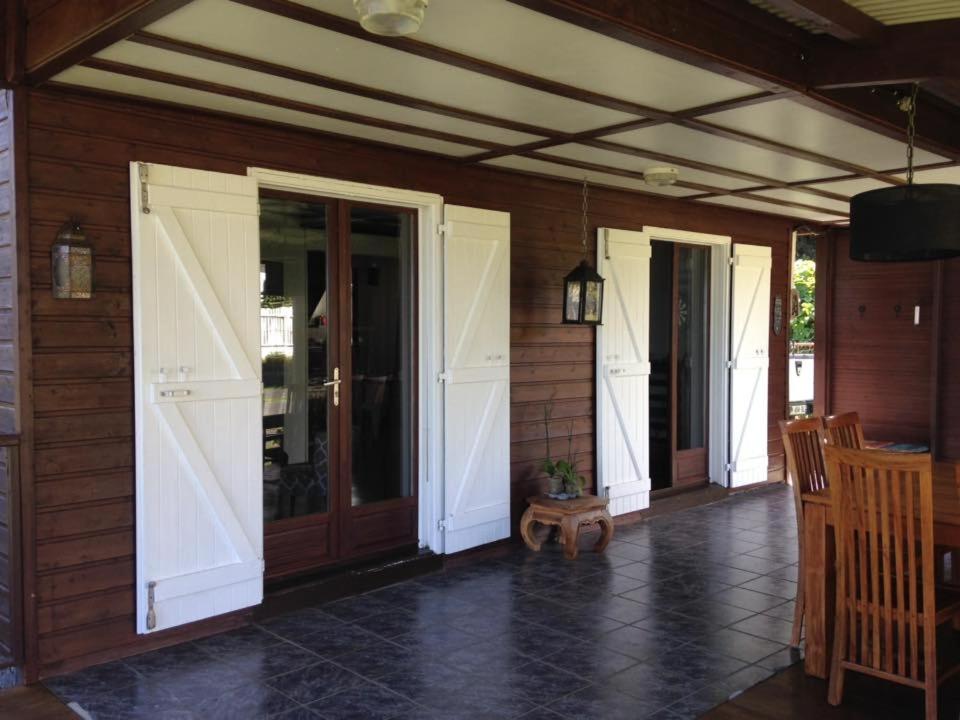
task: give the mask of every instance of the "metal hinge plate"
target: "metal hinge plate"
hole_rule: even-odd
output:
[[[146,618],[146,626],[148,630],[152,630],[156,628],[155,593],[156,582],[151,580],[148,584],[148,596],[147,600],[148,608]]]
[[[437,229],[439,234],[444,235],[452,232],[452,223],[446,223],[444,224],[440,224]]]
[[[148,165],[145,163],[138,163],[138,170],[140,185],[140,191],[141,209],[144,214],[150,214],[148,186]]]
[[[446,383],[452,381],[452,377],[451,373],[447,372],[442,372],[438,374],[438,382],[442,383]]]
[[[439,531],[444,532],[445,532],[447,528],[447,524],[446,520],[442,519],[441,519],[437,521],[437,527]]]

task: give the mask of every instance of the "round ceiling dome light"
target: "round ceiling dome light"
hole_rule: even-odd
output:
[[[429,0],[354,0],[354,6],[359,16],[361,26],[367,31],[373,34],[392,37],[409,35],[417,32],[421,26]]]
[[[679,177],[679,169],[671,167],[654,167],[643,170],[644,181],[649,185],[657,187],[664,187],[672,185],[676,183]]]

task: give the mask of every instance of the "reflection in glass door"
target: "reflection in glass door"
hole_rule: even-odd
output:
[[[263,372],[263,450],[265,546],[267,578],[275,578],[416,542],[416,509],[414,493],[414,426],[415,328],[414,215],[403,210],[373,208],[310,197],[279,195],[261,197],[261,336]]]

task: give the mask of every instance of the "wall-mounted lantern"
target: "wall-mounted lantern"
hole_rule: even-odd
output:
[[[587,195],[588,191],[586,178],[583,183],[582,230],[581,240],[584,259],[564,278],[563,323],[574,324],[600,325],[602,320],[603,286],[604,280],[590,264],[587,259]]]
[[[91,299],[93,289],[93,250],[86,242],[86,234],[78,222],[70,221],[63,225],[58,232],[55,243],[52,248],[52,287],[54,299]]]

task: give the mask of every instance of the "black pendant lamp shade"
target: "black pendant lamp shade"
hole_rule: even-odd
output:
[[[588,263],[584,258],[576,268],[565,277],[564,284],[563,323],[599,325],[601,321],[604,279]]]
[[[851,235],[850,256],[852,260],[883,262],[924,261],[945,259],[960,256],[960,185],[944,184],[910,184],[902,186],[878,189],[858,194],[851,199],[850,230]]]

